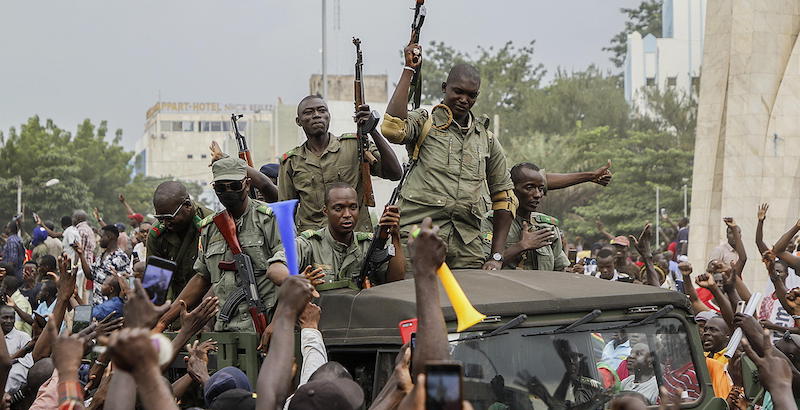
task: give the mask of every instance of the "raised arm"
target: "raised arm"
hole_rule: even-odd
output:
[[[386,110],[386,114],[403,120],[407,118],[408,106],[408,95],[411,81],[416,70],[420,69],[422,62],[422,47],[418,44],[410,44],[404,48],[404,54],[405,66],[394,92],[390,100]]]
[[[415,269],[415,289],[417,304],[418,329],[416,335],[416,347],[413,352],[412,365],[412,377],[424,372],[427,361],[446,360],[450,357],[448,345],[446,323],[440,306],[438,282],[436,271],[444,263],[446,252],[446,246],[438,235],[439,227],[433,226],[431,218],[427,217],[423,221],[418,235],[409,238],[408,247],[411,254],[411,261]]]
[[[613,176],[609,169],[611,166],[611,160],[609,159],[607,164],[593,171],[570,173],[546,173],[547,190],[553,190],[560,189],[587,182],[593,182],[600,185],[605,186],[610,183]]]
[[[792,239],[800,230],[800,220],[798,220],[787,232],[783,234],[773,246],[773,251],[777,257],[783,260],[797,271],[800,271],[800,258],[786,251],[786,249]]]
[[[750,299],[751,293],[741,278],[742,272],[747,260],[747,256],[741,235],[741,228],[737,225],[733,219],[729,217],[722,219],[733,233],[735,242],[734,249],[738,256],[738,260],[732,265],[732,271],[735,276],[733,279],[735,287],[738,294],[742,300],[747,301]]]
[[[394,152],[387,141],[380,132],[376,126],[370,133],[370,134],[380,157],[379,173],[375,173],[371,165],[372,174],[392,181],[398,181],[402,175],[402,168]],[[369,106],[365,104],[360,106],[355,118],[356,122],[360,124],[370,119],[371,113]]]
[[[757,216],[757,224],[755,236],[755,243],[759,251],[762,255],[769,250],[768,246],[764,243],[763,238],[763,225],[766,217],[767,211],[769,206],[768,203],[764,203],[759,206]]]
[[[689,299],[694,313],[696,314],[700,312],[710,310],[699,298],[693,285],[691,276],[692,272],[692,265],[688,262],[680,262],[678,267],[682,275],[684,284],[683,289],[684,293]]]
[[[783,280],[775,273],[775,255],[769,250],[762,255],[762,260],[764,263],[769,277],[775,289],[774,294],[783,308],[788,312],[792,312],[792,307],[788,302],[786,295],[788,291]],[[764,296],[769,297],[769,294]]]
[[[642,257],[647,274],[647,284],[652,286],[659,287],[661,285],[659,276],[655,269],[652,259],[652,253],[650,249],[651,233],[651,224],[647,223],[644,228],[638,239],[630,234],[629,239],[637,251]]]
[[[294,360],[294,326],[299,316],[311,299],[314,289],[310,281],[300,275],[288,277],[281,286],[279,300],[274,317],[271,323],[272,333],[270,340],[268,353],[260,369],[256,389],[257,397],[256,408],[265,409],[273,410],[283,406],[291,385],[292,364]]]
[[[135,214],[134,210],[131,207],[127,202],[125,197],[124,194],[120,193],[118,197],[118,198],[121,203],[125,208],[127,213],[127,215],[131,215]]]
[[[714,299],[719,307],[723,318],[729,326],[733,326],[734,313],[730,303],[728,301],[727,297],[717,285],[712,275],[705,273],[697,276],[696,281],[697,285],[710,291],[714,297]],[[688,286],[692,286],[690,282]]]
[[[385,233],[391,237],[392,245],[395,251],[395,254],[389,261],[386,278],[387,283],[404,279],[405,275],[405,258],[400,240],[399,232],[400,210],[396,205],[387,206],[379,222],[380,225],[388,227],[388,232],[385,230],[380,230],[382,235]]]
[[[98,209],[99,208],[94,207],[92,212],[99,225],[102,227],[107,225],[103,219]]]
[[[247,177],[250,178],[252,186],[259,191],[267,202],[274,202],[278,200],[278,189],[267,176],[263,174],[258,170],[248,165],[246,168]],[[216,141],[212,141],[209,147],[211,154],[211,163],[227,156]]]
[[[598,219],[595,222],[598,231],[601,235],[609,240],[613,240],[614,236],[609,233],[606,229],[603,223],[603,222]]]

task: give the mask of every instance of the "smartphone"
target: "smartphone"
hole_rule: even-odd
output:
[[[403,345],[407,343],[411,340],[411,334],[417,331],[417,321],[416,317],[411,319],[400,321],[398,325]]]
[[[577,250],[575,249],[571,249],[569,250],[568,251],[568,260],[572,263],[577,263]]]
[[[410,350],[409,369],[413,369],[413,358],[414,352],[416,345],[416,332],[412,332],[409,337],[410,341]],[[415,385],[415,381],[412,377],[412,383],[414,383]]]
[[[429,362],[426,366],[426,405],[425,410],[462,410],[462,388],[463,370],[462,365],[458,362],[443,361],[441,362]]]
[[[147,262],[142,281],[142,285],[150,297],[152,302],[156,305],[164,305],[173,274],[177,267],[175,262],[154,256],[148,256]]]
[[[88,327],[92,320],[92,315],[93,309],[92,305],[79,305],[74,308],[74,312],[72,332],[73,334],[78,333],[87,327]]]
[[[746,305],[746,302],[741,300],[737,302],[736,313],[743,313],[745,309]]]

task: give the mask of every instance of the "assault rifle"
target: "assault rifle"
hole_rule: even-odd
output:
[[[360,177],[363,189],[363,202],[365,206],[374,207],[375,203],[370,171],[370,166],[376,162],[377,160],[369,150],[369,140],[368,135],[375,130],[379,120],[379,116],[377,112],[373,110],[369,118],[363,123],[357,125],[358,153],[360,165]],[[353,42],[356,48],[355,78],[354,79],[354,97],[355,111],[358,112],[360,106],[365,103],[363,84],[363,62],[362,53],[360,48],[361,40],[354,37]]]
[[[220,261],[219,266],[220,270],[236,271],[239,287],[229,295],[219,314],[219,319],[226,323],[230,321],[236,313],[240,304],[246,301],[257,334],[261,336],[267,325],[267,309],[260,297],[259,297],[251,259],[242,249],[236,234],[235,222],[229,212],[225,211],[214,216],[213,220],[223,237],[233,255],[233,261]]]
[[[418,44],[420,39],[420,32],[426,16],[426,9],[424,5],[424,0],[416,0],[416,4],[414,10],[414,18],[411,27],[411,35],[410,44]],[[414,110],[420,107],[421,100],[422,86],[421,72],[422,64],[417,69],[412,78],[409,95],[409,100]],[[419,60],[420,56],[415,56],[414,59],[415,64]]]
[[[360,273],[356,281],[359,288],[363,289],[368,277],[372,283],[376,283],[376,273],[379,267],[393,256],[389,254],[389,250],[385,248],[388,237],[384,238],[381,235],[387,233],[386,228],[379,225],[375,229],[372,241],[364,257],[364,261],[361,268]],[[401,178],[392,193],[387,205],[396,205],[404,182],[412,167],[410,164],[404,164]]]

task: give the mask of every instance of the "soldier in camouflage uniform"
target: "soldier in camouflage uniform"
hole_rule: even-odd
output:
[[[275,286],[266,273],[268,259],[282,249],[276,219],[267,204],[248,197],[250,183],[246,175],[246,163],[238,158],[223,158],[213,163],[212,168],[215,192],[220,201],[235,221],[237,236],[244,252],[251,258],[259,296],[268,308],[274,305],[276,296]],[[213,221],[213,216],[208,216],[200,223],[202,230],[200,236],[198,257],[194,265],[195,274],[175,301],[183,300],[190,308],[199,303],[209,289],[213,289],[214,293],[219,299],[220,306],[224,305],[229,295],[238,288],[240,284],[236,272],[221,269],[220,262],[233,260],[231,252],[226,241]],[[242,303],[236,308],[229,322],[225,323],[218,319],[214,331],[255,331],[249,312],[247,303]],[[180,303],[174,303],[170,309],[160,320],[159,327],[162,329],[177,318],[180,311]]]
[[[323,195],[327,187],[336,182],[345,182],[357,190],[361,216],[356,231],[372,232],[372,223],[368,210],[363,203],[363,187],[359,172],[358,141],[355,134],[345,134],[339,137],[334,136],[328,132],[330,116],[326,102],[320,96],[307,96],[298,105],[296,122],[303,130],[307,138],[306,142],[284,154],[281,159],[278,178],[278,200],[299,199],[296,215],[296,225],[299,231],[324,228],[326,221],[322,211],[324,204]],[[370,142],[369,152],[376,159],[370,165],[371,175],[395,181],[399,180],[402,174],[402,169],[394,153],[386,141],[376,129],[370,133],[374,142]],[[362,105],[356,115],[357,120],[360,124],[371,115],[368,105]]]
[[[313,281],[317,275],[323,277],[315,284],[319,291],[348,287],[359,291],[356,281],[364,261],[364,257],[373,239],[373,234],[366,232],[353,232],[360,215],[356,190],[344,183],[337,183],[330,186],[325,193],[325,205],[323,210],[328,222],[324,229],[303,231],[297,239],[299,268],[306,268],[306,274]],[[378,268],[376,285],[403,279],[405,262],[400,245],[399,233],[397,228],[400,220],[399,209],[395,206],[388,206],[378,224],[387,228],[381,234],[391,235],[392,243],[389,247],[389,254],[392,258],[387,260]],[[284,251],[278,251],[270,261],[268,276],[279,281],[288,276]]]
[[[185,186],[178,181],[168,181],[159,185],[154,192],[153,203],[156,215],[153,215],[159,222],[150,229],[146,243],[148,256],[155,256],[176,262],[177,268],[173,275],[170,287],[173,295],[178,295],[194,273],[193,265],[197,257],[197,245],[200,234],[201,222],[205,217],[209,216],[212,212],[191,200]]]
[[[434,225],[440,226],[439,236],[448,244],[446,263],[452,268],[475,268],[498,269],[502,266],[501,256],[512,219],[516,201],[513,196],[513,186],[508,173],[505,154],[499,142],[489,130],[489,119],[485,116],[476,117],[470,112],[479,94],[480,76],[474,67],[463,64],[455,65],[442,85],[443,101],[429,112],[422,109],[407,111],[409,85],[414,72],[421,65],[421,50],[416,43],[405,48],[406,65],[387,109],[382,126],[382,132],[390,142],[406,145],[412,159],[418,156],[417,161],[407,178],[398,205],[403,211],[401,230],[403,238],[407,239],[409,231],[426,217],[431,217]],[[493,239],[490,251],[492,256],[487,262],[481,235],[481,224],[489,207],[483,197],[485,192],[490,193],[494,215]]]
[[[505,250],[502,258],[504,268],[536,270],[548,270],[563,271],[570,265],[569,261],[563,250],[562,235],[557,226],[559,221],[555,218],[541,213],[535,212],[546,191],[546,185],[545,176],[536,165],[528,163],[521,163],[513,167],[511,171],[511,177],[514,184],[514,192],[519,201],[519,206],[509,232]],[[489,214],[483,225],[484,245],[487,253],[491,244],[492,228],[491,221],[493,217]]]

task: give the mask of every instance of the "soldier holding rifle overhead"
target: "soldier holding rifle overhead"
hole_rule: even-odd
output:
[[[394,153],[377,128],[377,116],[364,101],[361,77],[361,52],[357,48],[356,77],[356,109],[355,120],[358,125],[358,132],[337,137],[329,133],[330,116],[326,102],[322,97],[314,95],[303,98],[298,105],[296,123],[305,133],[308,141],[284,154],[281,159],[278,181],[278,200],[300,199],[295,219],[298,231],[323,229],[326,225],[326,219],[323,213],[325,190],[335,182],[345,182],[356,189],[361,216],[354,230],[365,232],[372,231],[372,223],[367,206],[374,206],[369,174],[394,181],[400,180],[402,169]],[[368,135],[372,137],[372,141],[368,141]]]
[[[387,109],[382,126],[382,133],[393,143],[405,145],[418,156],[402,190],[398,206],[402,210],[401,233],[406,241],[412,226],[420,224],[425,217],[431,217],[434,224],[440,226],[439,236],[447,243],[448,252],[446,262],[451,268],[470,268],[499,269],[502,265],[502,254],[516,206],[512,183],[507,168],[506,157],[499,142],[489,130],[489,120],[487,116],[476,117],[470,112],[479,94],[480,76],[476,67],[465,64],[454,65],[442,87],[443,101],[429,112],[423,109],[408,110],[408,96],[412,78],[422,63],[422,52],[419,44],[413,43],[404,48],[405,67]],[[481,222],[488,209],[481,193],[488,188],[494,212],[491,257],[487,260],[483,248],[481,234]]]

